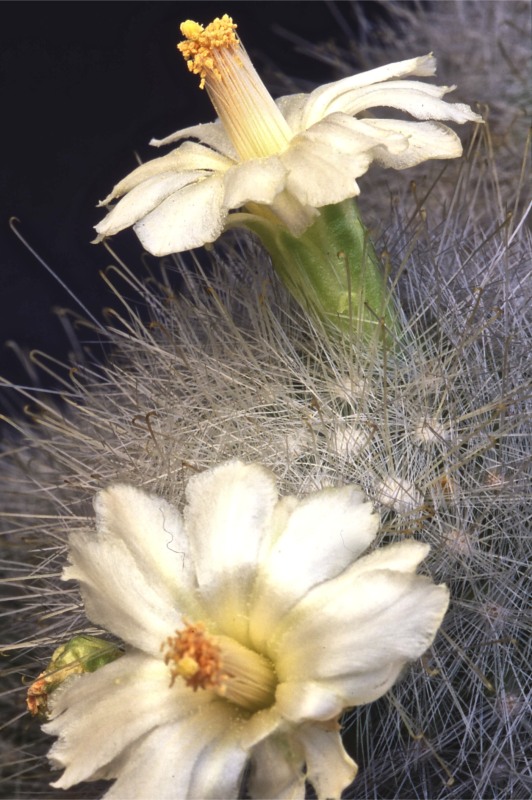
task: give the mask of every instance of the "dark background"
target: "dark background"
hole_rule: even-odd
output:
[[[197,2],[182,2],[0,2],[0,82],[2,157],[0,180],[0,376],[28,384],[27,374],[7,341],[14,341],[23,349],[37,348],[64,360],[71,345],[53,309],[60,306],[80,311],[73,299],[21,244],[9,227],[9,217],[17,217],[19,232],[96,317],[111,298],[98,273],[111,261],[103,246],[92,246],[93,226],[104,214],[95,207],[117,181],[135,167],[135,151],[145,160],[161,153],[148,146],[151,136],[164,136],[184,126],[215,118],[206,94],[198,90],[198,78],[189,74],[177,49],[180,22],[190,17],[204,24],[227,12],[239,23],[239,35],[274,96],[288,92],[281,75],[291,75],[303,91],[339,77],[334,68],[301,53],[280,31],[288,31],[315,45],[333,39],[345,48],[358,31],[350,2]],[[112,241],[133,271],[140,258],[141,249],[132,232],[124,232]],[[359,3],[369,21],[382,15],[380,3]]]

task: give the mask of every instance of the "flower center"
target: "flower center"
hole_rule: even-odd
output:
[[[200,88],[206,88],[212,103],[241,159],[246,160],[274,155],[287,149],[292,137],[290,128],[260,78],[235,32],[237,26],[227,14],[221,18],[217,18],[205,28],[198,23],[188,20],[181,25],[181,32],[186,40],[176,45],[183,55],[191,72],[200,76]]]
[[[208,635],[203,622],[188,623],[183,630],[177,631],[162,644],[161,648],[164,652],[164,661],[170,668],[171,679],[170,686],[174,684],[177,677],[181,677],[189,687],[196,691],[201,688],[213,690],[220,696],[250,711],[255,711],[270,706],[274,701],[277,680],[272,663],[265,657],[228,637]]]

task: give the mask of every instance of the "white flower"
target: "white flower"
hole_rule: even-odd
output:
[[[247,762],[251,762],[248,791],[257,798],[303,798],[305,776],[322,798],[339,797],[358,769],[342,747],[337,719],[345,708],[374,701],[390,688],[407,662],[420,656],[431,644],[448,604],[448,590],[414,573],[429,547],[409,539],[363,555],[374,539],[379,521],[360,491],[352,486],[325,489],[299,499],[290,496],[279,500],[272,474],[262,467],[233,460],[195,476],[188,483],[184,516],[166,501],[124,484],[100,492],[96,499],[97,533],[75,533],[70,540],[70,563],[63,577],[79,581],[88,618],[126,642],[126,654],[92,673],[70,677],[50,695],[51,721],[43,729],[60,737],[49,752],[53,763],[66,769],[54,786],[67,789],[80,781],[115,778],[106,798],[236,798]]]
[[[245,225],[251,215],[281,226],[298,238],[318,216],[318,209],[359,195],[357,180],[374,161],[383,166],[404,169],[431,158],[446,159],[462,155],[460,139],[451,129],[435,120],[450,120],[457,123],[483,120],[466,105],[445,103],[443,96],[456,87],[442,87],[402,78],[409,76],[429,76],[435,74],[436,60],[430,55],[390,64],[322,86],[309,94],[286,95],[274,103],[233,30],[237,27],[227,15],[204,28],[196,23],[186,21],[181,28],[188,41],[179,45],[192,72],[199,73],[220,118],[215,122],[188,127],[152,144],[158,146],[193,138],[165,156],[143,164],[116,185],[100,206],[114,199],[125,196],[96,227],[99,240],[132,225],[145,249],[158,256],[194,248],[215,241],[228,226]],[[361,113],[377,107],[390,107],[406,112],[421,122],[374,118],[355,118]],[[234,213],[244,206],[245,213]]]

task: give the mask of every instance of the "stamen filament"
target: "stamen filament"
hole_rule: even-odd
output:
[[[286,150],[292,137],[291,130],[259,76],[235,32],[236,25],[229,16],[225,15],[221,19],[217,18],[205,28],[197,23],[186,21],[181,26],[181,32],[187,38],[177,46],[187,61],[188,69],[201,77],[200,88],[206,87],[209,97],[241,159],[246,160],[270,156]]]
[[[229,701],[247,710],[253,711],[270,706],[274,702],[277,680],[273,666],[267,658],[226,636],[211,636],[206,633],[204,623],[189,623],[182,631],[176,631],[176,635],[168,638],[161,646],[161,650],[165,650],[164,661],[170,668],[171,679],[170,688],[174,683],[177,677],[181,677],[189,687],[196,691],[201,688],[212,690]]]

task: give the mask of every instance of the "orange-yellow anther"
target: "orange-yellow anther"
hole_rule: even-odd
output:
[[[170,668],[172,686],[178,676],[182,677],[187,685],[195,691],[199,688],[206,689],[220,688],[226,676],[222,672],[221,653],[220,648],[205,631],[204,623],[199,622],[194,624],[187,624],[183,630],[177,631],[175,636],[168,637],[161,649],[165,649],[164,661]]]
[[[34,716],[46,716],[47,706],[47,673],[42,671],[35,681],[30,686],[27,693],[26,702],[28,711]]]
[[[213,56],[214,51],[224,49],[237,49],[239,41],[235,31],[237,26],[227,14],[221,18],[217,18],[205,28],[200,24],[190,20],[183,22],[180,27],[181,32],[186,40],[176,45],[185,59],[190,72],[200,75],[200,88],[204,88],[206,78],[212,76],[221,79],[221,74],[216,65]]]

